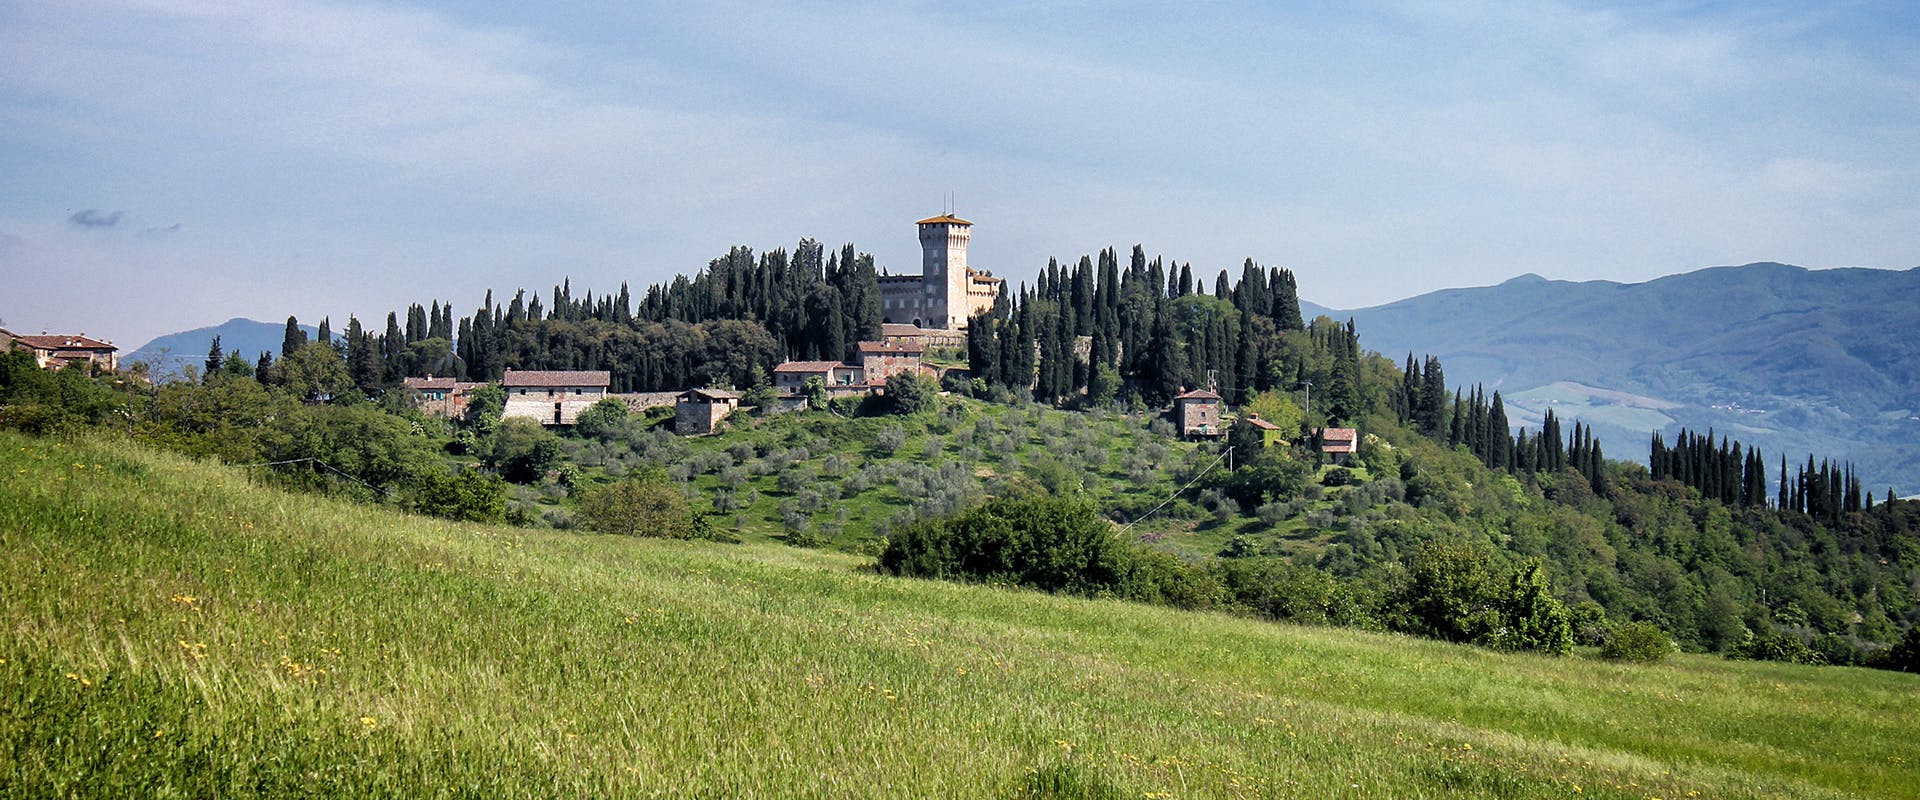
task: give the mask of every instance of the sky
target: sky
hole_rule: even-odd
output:
[[[0,324],[20,332],[84,332],[132,348],[155,336],[241,318],[383,325],[386,312],[441,299],[469,315],[486,292],[615,291],[694,273],[733,246],[791,249],[802,237],[855,246],[895,273],[920,271],[913,221],[951,209],[975,223],[970,263],[1019,282],[1058,259],[1137,245],[1208,278],[1247,260],[1294,270],[1304,298],[1339,309],[1375,305],[1442,288],[1493,284],[1526,272],[1564,280],[1638,281],[1709,266],[1773,260],[1812,268],[1920,266],[1920,3],[1554,3],[737,3],[311,2],[307,0],[0,0]]]

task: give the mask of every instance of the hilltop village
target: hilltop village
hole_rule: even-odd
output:
[[[950,213],[919,220],[920,274],[894,275],[849,244],[834,252],[807,238],[790,250],[733,248],[698,271],[640,290],[578,296],[567,280],[546,296],[521,291],[460,317],[438,300],[386,314],[384,329],[351,316],[338,334],[325,319],[312,336],[290,316],[278,351],[245,353],[212,340],[204,362],[157,382],[147,364],[122,365],[116,346],[81,335],[0,333],[0,428],[48,437],[95,429],[136,443],[236,465],[260,481],[474,523],[678,538],[753,539],[866,554],[886,573],[985,581],[1302,622],[1386,629],[1497,648],[1564,653],[1578,644],[1659,658],[1673,646],[1775,660],[1899,666],[1920,611],[1909,577],[1920,504],[1872,494],[1847,463],[1776,458],[1711,431],[1652,437],[1646,465],[1610,460],[1580,420],[1511,424],[1500,391],[1448,385],[1439,359],[1408,354],[1401,364],[1362,349],[1352,320],[1303,319],[1293,274],[1249,261],[1206,277],[1189,264],[1110,249],[1046,267],[1019,284],[970,263],[973,223]]]
[[[904,375],[941,385],[965,383],[973,376],[969,365],[925,360],[929,348],[959,352],[967,346],[967,322],[990,312],[1003,289],[1003,280],[967,265],[972,223],[949,213],[921,220],[916,224],[922,249],[922,275],[878,275],[882,316],[880,340],[856,342],[852,360],[786,360],[772,368],[772,396],[762,396],[760,411],[775,412],[802,410],[831,398],[885,394],[890,379]],[[676,407],[673,430],[680,435],[711,435],[726,418],[740,409],[743,395],[731,387],[706,386],[655,392],[610,393],[611,373],[605,370],[507,370],[499,383],[505,390],[504,417],[535,420],[546,426],[572,426],[581,413],[605,398],[623,402],[632,414],[670,405]],[[1222,408],[1222,396],[1208,387],[1179,392],[1166,411],[1181,436],[1195,439],[1222,438],[1235,418]],[[483,383],[430,376],[404,378],[403,386],[431,413],[453,418],[466,414],[466,395]],[[1308,432],[1335,463],[1344,463],[1358,452],[1358,431],[1337,426]],[[1254,414],[1247,421],[1262,432],[1263,442],[1286,442],[1293,436]],[[1092,336],[1078,336],[1074,351],[1084,354],[1091,350]]]

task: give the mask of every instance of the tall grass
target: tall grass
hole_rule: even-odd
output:
[[[1914,796],[1920,777],[1911,735],[1920,728],[1920,679],[1888,672],[1732,662],[1685,655],[1655,666],[1506,655],[1399,637],[1292,627],[1119,603],[871,576],[856,557],[783,547],[637,540],[436,522],[253,486],[245,473],[98,440],[63,442],[0,434],[0,796],[246,796],[1207,797],[1777,797]]]

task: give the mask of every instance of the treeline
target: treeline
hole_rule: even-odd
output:
[[[1016,394],[1031,390],[1034,399],[1051,404],[1100,406],[1117,399],[1137,398],[1145,407],[1160,407],[1183,389],[1215,387],[1232,403],[1241,403],[1256,392],[1314,385],[1324,419],[1350,419],[1369,411],[1371,398],[1362,390],[1361,352],[1352,325],[1320,320],[1309,326],[1302,318],[1295,279],[1291,271],[1244,262],[1237,280],[1222,268],[1210,287],[1195,278],[1190,264],[1170,265],[1135,245],[1124,270],[1112,248],[1082,258],[1070,269],[1051,259],[1033,286],[1004,292],[992,307],[968,320],[968,361],[973,378]]]
[[[355,386],[372,395],[409,377],[441,376],[478,381],[500,380],[506,370],[607,370],[614,392],[671,390],[706,384],[745,388],[766,383],[773,367],[784,360],[844,360],[852,358],[858,342],[880,337],[881,303],[873,257],[848,245],[833,253],[811,239],[803,239],[791,255],[781,248],[758,255],[738,246],[691,278],[683,275],[649,287],[636,302],[624,282],[617,293],[574,295],[569,279],[554,287],[548,300],[520,289],[503,304],[489,290],[478,310],[455,320],[451,303],[412,304],[403,312],[388,312],[383,330],[371,329],[350,315],[344,334],[336,339],[324,319],[317,338],[338,348]],[[291,316],[279,358],[297,352],[308,340]],[[275,355],[262,353],[254,371],[266,375]],[[216,340],[210,361],[226,362],[240,354],[221,354]]]
[[[1716,447],[1711,429],[1703,436],[1682,427],[1673,446],[1667,447],[1660,432],[1653,433],[1649,451],[1649,471],[1654,480],[1671,479],[1698,490],[1702,495],[1731,506],[1751,507],[1767,505],[1769,488],[1763,455],[1758,448],[1743,450],[1741,443],[1722,437]],[[1784,494],[1780,506],[1787,507]]]

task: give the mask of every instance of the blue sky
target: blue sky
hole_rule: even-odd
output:
[[[15,330],[83,331],[133,347],[153,336],[241,317],[383,321],[385,312],[438,297],[468,314],[485,290],[639,287],[697,269],[732,245],[790,248],[800,237],[854,244],[897,272],[919,270],[912,220],[941,211],[950,193],[975,227],[972,263],[1017,280],[1030,279],[1048,260],[1138,244],[1209,277],[1246,259],[1295,269],[1305,298],[1346,309],[1533,272],[1553,278],[1635,281],[1707,266],[1773,260],[1808,266],[1920,266],[1920,7],[1912,3],[1432,3],[1340,4],[1191,3],[761,4],[608,2],[545,7],[540,4],[0,0],[0,320]]]

